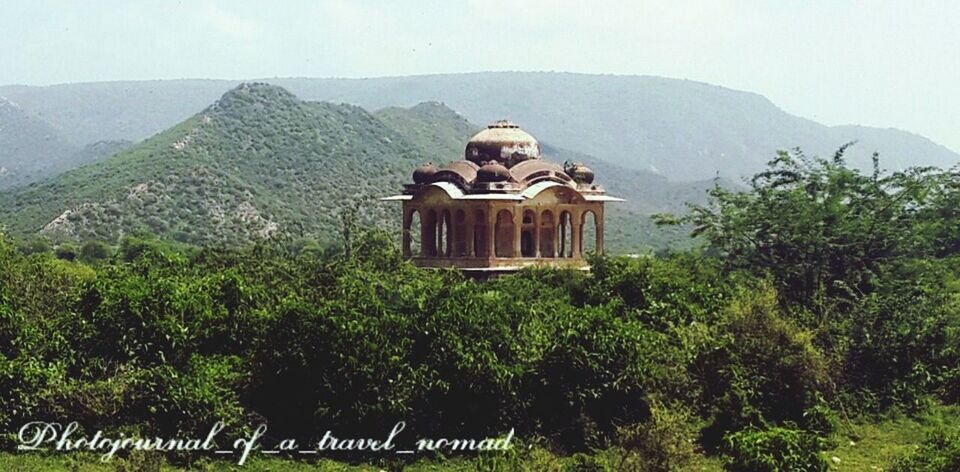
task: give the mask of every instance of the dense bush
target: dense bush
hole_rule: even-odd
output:
[[[799,328],[783,315],[777,304],[775,292],[768,288],[757,292],[747,292],[730,303],[723,318],[715,326],[716,348],[704,353],[695,364],[696,371],[700,373],[705,395],[700,401],[712,415],[712,424],[703,431],[706,446],[714,447],[725,434],[750,426],[760,426],[785,422],[802,423],[806,411],[816,405],[818,395],[829,391],[829,376],[824,359],[812,343],[810,333]]]
[[[890,468],[891,472],[950,472],[960,470],[960,430],[955,425],[951,428],[943,428],[930,435],[918,449],[910,452],[895,460]]]
[[[743,430],[727,435],[725,453],[728,457],[725,468],[732,472],[778,472],[782,471],[801,472],[824,472],[829,469],[827,463],[820,453],[826,446],[824,439],[815,433],[787,427],[774,427],[765,430],[751,429]]]
[[[650,416],[646,421],[632,426],[619,428],[617,444],[610,452],[621,455],[616,464],[616,470],[628,470],[640,472],[667,472],[688,470],[697,454],[696,441],[697,437],[696,424],[690,410],[678,404],[666,405],[654,397],[648,400],[650,407]]]
[[[303,239],[230,249],[173,245],[142,237],[127,237],[115,250],[94,243],[52,251],[42,244],[15,244],[0,236],[0,423],[6,448],[12,444],[9,432],[28,420],[81,421],[86,429],[170,435],[201,432],[223,419],[235,433],[265,420],[274,435],[312,440],[329,428],[347,435],[387,430],[400,419],[421,437],[498,436],[509,430],[551,453],[572,457],[564,466],[605,469],[682,470],[697,450],[727,453],[735,470],[821,470],[820,451],[837,425],[837,412],[917,411],[932,398],[956,403],[960,384],[960,287],[951,240],[930,202],[952,202],[951,186],[926,174],[903,174],[896,181],[860,176],[834,162],[800,168],[786,157],[776,162],[794,173],[762,175],[748,195],[717,194],[717,213],[699,212],[711,245],[706,251],[636,258],[595,257],[592,275],[564,269],[531,269],[485,282],[470,281],[457,271],[420,270],[404,260],[385,235],[350,227],[342,247],[333,248]],[[863,237],[856,215],[865,212],[875,225],[909,225],[917,234],[908,238],[881,227],[878,241]],[[790,223],[792,208],[807,221],[802,226]],[[839,253],[846,236],[855,255]],[[921,193],[915,186],[928,181],[932,187]],[[827,243],[828,261],[816,254]],[[885,192],[905,192],[900,200]],[[911,208],[885,209],[901,203]]]

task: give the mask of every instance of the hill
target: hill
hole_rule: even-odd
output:
[[[30,186],[0,193],[0,219],[14,235],[40,234],[56,240],[115,239],[132,232],[147,231],[167,239],[196,244],[241,244],[277,234],[305,236],[329,242],[339,237],[339,216],[346,208],[357,206],[362,223],[397,229],[399,212],[393,205],[376,202],[376,198],[399,190],[417,164],[430,160],[439,164],[461,158],[465,141],[479,128],[440,102],[423,103],[407,109],[390,107],[371,114],[357,106],[303,102],[281,88],[263,84],[243,85],[226,93],[220,100],[177,126],[106,159]],[[684,201],[702,201],[708,181],[698,185],[671,182],[651,172],[621,168],[600,159],[544,144],[547,159],[582,161],[595,168],[608,190],[629,200],[610,209],[608,245],[612,250],[631,251],[647,248],[662,248],[686,239],[682,231],[655,229],[647,217],[651,212],[676,211]],[[126,143],[101,143],[98,148],[124,147]]]
[[[69,158],[80,151],[66,141],[55,129],[44,122],[33,117],[16,104],[0,96],[0,189],[13,187],[62,170],[72,165]]]
[[[183,242],[203,244],[237,244],[280,233],[331,237],[339,231],[339,212],[353,202],[364,202],[400,185],[419,157],[413,146],[365,110],[355,106],[303,102],[279,87],[260,84],[244,84],[226,93],[220,100],[182,123],[112,157],[30,186],[0,194],[0,219],[13,234],[42,234],[52,238],[112,240],[135,231],[144,230]],[[386,208],[374,205],[362,205],[360,217],[369,224],[389,218]]]
[[[519,123],[543,141],[630,168],[654,171],[674,180],[700,180],[717,176],[736,178],[758,172],[777,150],[801,146],[809,154],[831,155],[840,145],[856,139],[859,143],[848,152],[849,163],[862,167],[869,166],[872,152],[880,151],[885,168],[897,169],[912,165],[952,166],[960,160],[958,154],[923,137],[902,131],[854,126],[830,127],[788,114],[760,95],[691,81],[657,77],[518,72],[494,72],[365,79],[267,79],[304,99],[351,103],[371,110],[389,107],[409,107],[425,101],[440,101],[461,113],[469,121],[482,124],[505,116]],[[0,93],[13,99],[81,143],[107,139],[139,140],[181,121],[236,84],[229,81],[184,80],[178,81],[124,82],[64,85],[48,87],[0,87]]]

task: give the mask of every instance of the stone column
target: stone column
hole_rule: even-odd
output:
[[[443,214],[444,222],[444,226],[446,230],[446,235],[445,256],[452,257],[454,253],[454,235],[455,229],[453,223],[453,215],[451,210],[445,210]]]
[[[432,240],[435,235],[435,230],[432,226],[432,222],[429,211],[421,210],[421,242],[420,240],[421,248],[420,253],[421,257],[430,257],[433,253],[433,249],[431,243]]]
[[[604,236],[604,217],[603,208],[602,205],[595,214],[596,224],[596,251],[598,255],[603,254]]]
[[[557,210],[555,210],[555,223],[553,229],[553,253],[555,258],[563,257],[561,250],[561,238],[563,234],[562,227],[562,214]]]
[[[578,212],[571,213],[572,234],[572,258],[577,259],[581,258],[581,234],[582,226],[581,221],[582,215]]]
[[[515,208],[513,214],[513,257],[518,258],[522,257],[521,241],[522,237],[522,227],[523,221],[522,208]]]
[[[496,213],[497,209],[492,206],[488,208],[487,215],[487,239],[486,243],[487,249],[488,258],[496,258],[495,245],[496,219],[497,217]]]
[[[533,249],[534,247],[533,255],[536,259],[541,257],[540,250],[540,235],[541,231],[540,224],[540,212],[536,210],[533,213],[533,229],[532,233],[533,239]]]
[[[413,209],[411,208],[404,208],[402,234],[402,253],[404,257],[408,258],[412,256],[411,243],[412,238],[410,232],[411,229]]]
[[[465,209],[465,225],[464,229],[465,233],[465,257],[474,257],[475,227],[475,210],[471,209]]]

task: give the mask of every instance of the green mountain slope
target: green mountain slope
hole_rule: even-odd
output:
[[[374,115],[390,127],[404,135],[408,141],[425,150],[432,150],[446,162],[462,158],[463,151],[466,141],[483,127],[471,123],[456,112],[440,102],[422,102],[410,108],[390,107],[379,110]]]
[[[364,79],[267,79],[304,99],[352,103],[371,110],[386,107],[408,107],[424,101],[442,101],[474,123],[485,123],[507,116],[546,142],[630,168],[652,170],[674,180],[708,180],[718,174],[733,179],[759,171],[776,150],[801,147],[810,154],[831,155],[840,145],[856,139],[860,142],[847,153],[849,162],[862,167],[869,166],[871,153],[880,151],[886,168],[897,169],[912,165],[952,166],[960,160],[960,155],[921,136],[895,130],[853,126],[830,127],[785,113],[761,95],[690,81],[657,77],[518,72],[494,72]],[[176,81],[120,82],[77,84],[44,87],[0,86],[0,95],[8,96],[80,144],[106,139],[140,140],[181,121],[237,83],[229,81],[186,80]]]
[[[429,160],[439,164],[461,158],[465,141],[480,128],[440,103],[423,103],[408,109],[388,108],[371,114],[356,106],[303,102],[277,86],[254,84],[232,89],[214,104],[175,127],[101,161],[22,188],[0,193],[0,220],[13,235],[40,235],[59,240],[101,239],[111,241],[136,231],[147,231],[168,239],[197,244],[240,244],[275,235],[306,236],[329,242],[339,237],[341,212],[356,205],[361,223],[399,229],[399,210],[395,204],[381,203],[375,198],[397,192],[418,164]],[[686,239],[682,231],[653,228],[647,215],[656,211],[676,211],[685,200],[702,200],[704,185],[672,182],[650,172],[623,168],[586,155],[545,145],[547,157],[556,161],[575,160],[592,165],[611,193],[629,200],[610,209],[608,248],[620,251],[661,248]],[[106,152],[125,143],[104,143],[97,147]]]
[[[0,96],[0,189],[13,187],[57,172],[72,166],[70,159],[79,150],[70,144],[51,126],[31,116],[19,106]]]
[[[339,211],[352,202],[362,202],[359,215],[366,223],[378,223],[393,217],[386,206],[368,203],[386,190],[398,189],[419,158],[414,146],[363,109],[354,106],[303,102],[279,87],[253,83],[231,90],[212,106],[176,126],[136,146],[97,163],[27,187],[0,194],[0,219],[14,235],[39,233],[54,238],[111,240],[140,229],[185,242],[237,244],[280,233],[330,238],[339,231]]]

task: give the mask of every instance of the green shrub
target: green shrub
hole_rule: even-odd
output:
[[[697,436],[696,422],[688,409],[679,404],[665,405],[657,399],[650,398],[648,402],[650,406],[650,416],[648,420],[631,427],[621,427],[618,432],[617,451],[620,455],[617,470],[630,470],[638,472],[668,472],[688,470],[696,455],[695,447]]]
[[[960,363],[960,305],[957,300],[956,289],[945,286],[941,280],[947,277],[943,270],[925,263],[926,276],[918,276],[913,280],[888,284],[885,293],[869,296],[851,315],[848,339],[849,347],[845,352],[843,381],[851,391],[876,398],[875,410],[883,410],[894,406],[909,411],[922,409],[929,394],[940,391],[946,401],[955,400],[957,393],[949,388],[957,383],[957,367]]]
[[[774,427],[764,430],[750,428],[727,435],[725,439],[726,470],[733,472],[820,472],[828,470],[828,464],[820,453],[826,446],[824,439],[815,433],[797,429],[781,427]]]
[[[896,459],[891,466],[890,472],[954,472],[960,470],[960,429],[940,429],[930,435],[918,449]]]
[[[803,414],[802,426],[807,430],[818,434],[822,437],[828,437],[838,429],[839,425],[839,415],[825,403],[821,401],[812,407],[806,410]]]
[[[80,249],[79,256],[82,261],[88,263],[93,263],[107,259],[113,255],[113,249],[108,245],[99,241],[87,241]]]
[[[721,346],[700,356],[694,367],[704,385],[704,397],[702,401],[713,420],[704,433],[704,444],[711,448],[718,446],[721,438],[729,432],[752,426],[760,427],[768,424],[803,423],[805,412],[816,404],[821,392],[828,389],[829,377],[826,361],[813,344],[811,333],[799,328],[789,319],[782,315],[774,291],[769,287],[756,292],[746,291],[736,297],[725,310],[724,320],[713,328]]]
[[[69,243],[64,243],[59,245],[55,248],[54,253],[56,257],[63,260],[72,261],[76,259],[79,251],[75,244]]]

